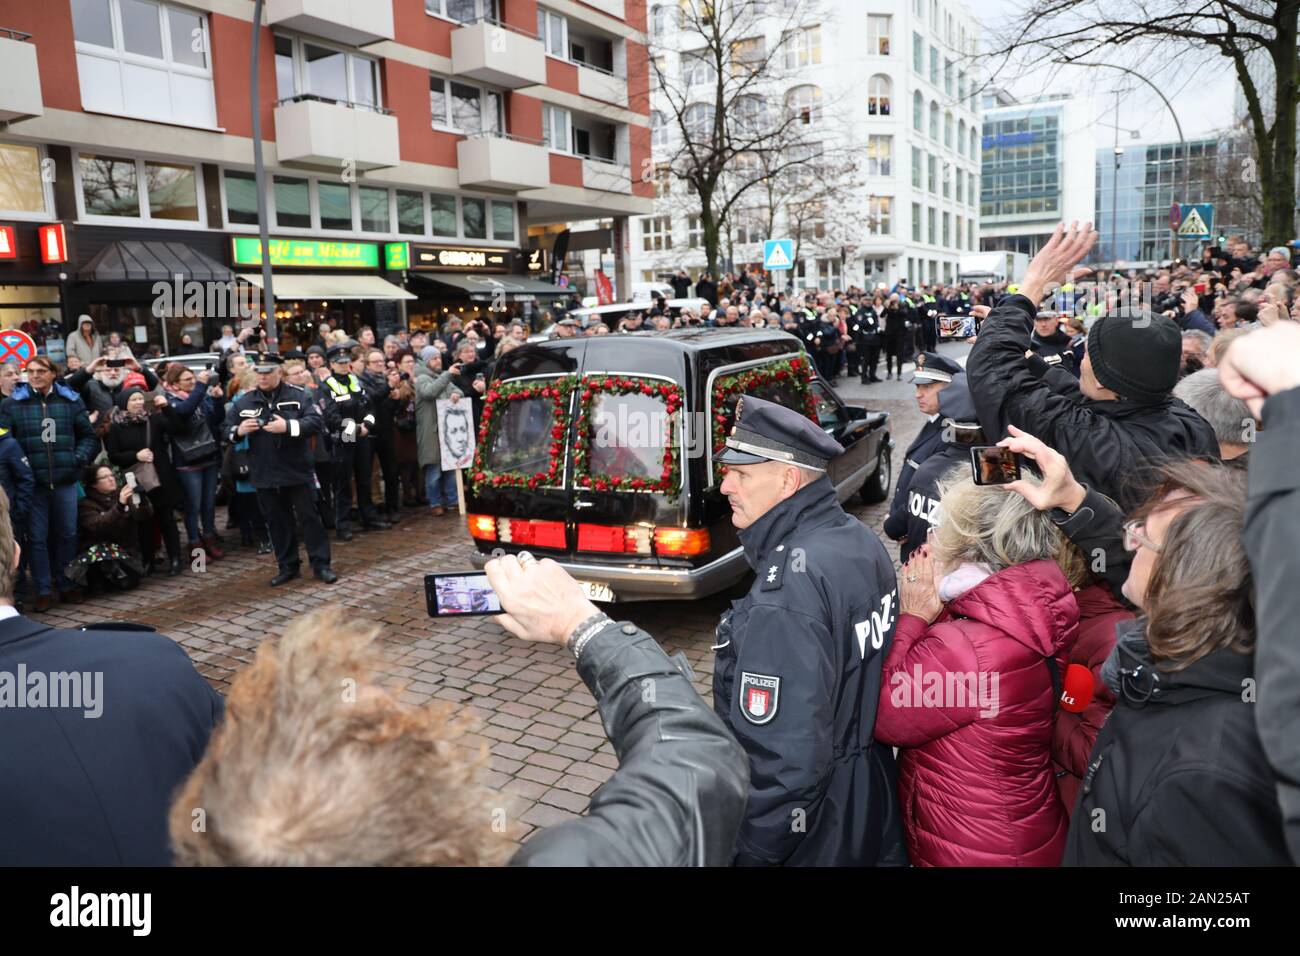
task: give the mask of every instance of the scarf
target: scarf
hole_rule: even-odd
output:
[[[940,580],[938,587],[938,595],[941,601],[946,604],[954,600],[975,587],[991,576],[992,572],[984,565],[970,562],[966,562]]]
[[[148,407],[137,413],[131,413],[120,407],[115,407],[111,410],[110,419],[111,423],[116,426],[121,426],[138,424],[147,422],[150,416]]]

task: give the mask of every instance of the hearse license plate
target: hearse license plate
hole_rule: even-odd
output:
[[[587,598],[593,601],[612,603],[614,600],[614,595],[612,589],[608,585],[601,583],[579,580],[577,583],[579,584]]]

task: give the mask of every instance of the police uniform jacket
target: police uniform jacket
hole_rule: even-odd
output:
[[[906,450],[903,464],[899,471],[895,492],[883,530],[891,540],[901,540],[907,533],[909,509],[908,504],[908,493],[913,477],[924,461],[943,447],[943,415],[939,412],[926,423]],[[941,408],[943,392],[940,392]]]
[[[255,489],[286,487],[314,482],[314,458],[308,439],[324,432],[324,424],[314,398],[305,390],[283,381],[277,388],[269,392],[254,388],[240,395],[228,408],[225,425],[227,440],[232,443],[238,440],[236,433],[239,423],[250,417],[267,424],[277,415],[286,420],[289,430],[282,434],[274,434],[260,430],[248,434],[251,471],[250,482]]]
[[[856,344],[871,346],[879,344],[882,331],[879,318],[873,305],[866,304],[860,307],[849,321],[849,330]]]
[[[329,435],[338,441],[348,421],[355,422],[359,428],[363,423],[373,432],[376,422],[370,395],[358,375],[350,373],[344,377],[332,374],[321,382],[320,390],[320,406],[323,412],[325,425]]]
[[[880,540],[839,506],[830,481],[825,476],[774,507],[739,535],[756,580],[748,595],[734,603],[718,625],[713,689],[715,710],[750,755],[750,785],[745,819],[737,839],[735,861],[738,865],[865,865],[906,863],[892,750],[872,738],[881,686],[881,667],[894,632],[898,600],[895,572]]]

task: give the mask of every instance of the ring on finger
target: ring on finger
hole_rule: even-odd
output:
[[[536,558],[529,552],[525,550],[518,553],[517,557],[521,565],[525,565],[525,566],[537,563]]]

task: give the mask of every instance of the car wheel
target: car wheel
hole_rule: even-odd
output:
[[[887,437],[882,444],[875,472],[867,479],[861,491],[861,499],[868,504],[875,504],[883,501],[888,497],[892,475],[890,450]]]

